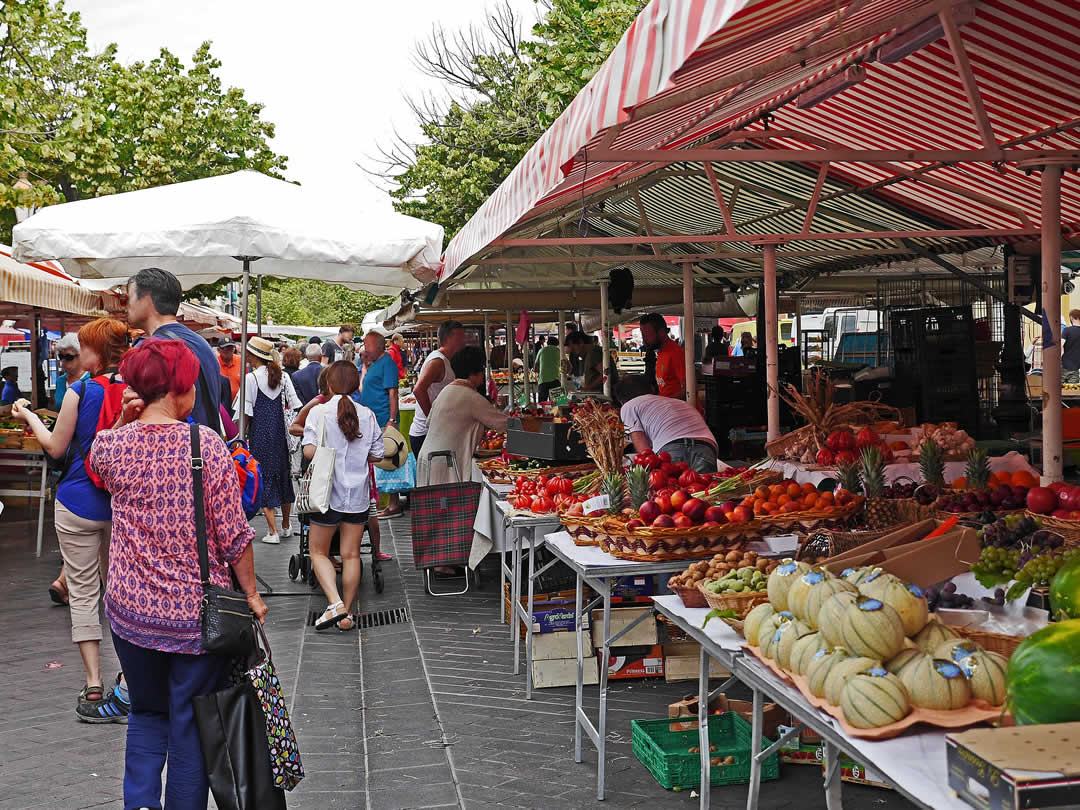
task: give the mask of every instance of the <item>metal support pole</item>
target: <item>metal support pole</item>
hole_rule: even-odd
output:
[[[489,315],[485,311],[483,325],[483,339],[485,362],[485,395],[487,394],[487,390],[490,386],[491,374],[490,361],[491,339],[489,328]]]
[[[697,403],[697,387],[694,360],[694,345],[695,331],[693,275],[693,264],[688,262],[683,264],[683,320],[684,360],[686,391],[686,401],[694,407]]]
[[[512,363],[513,357],[513,344],[511,328],[511,310],[506,310],[506,357],[508,380],[507,410],[512,411],[515,405],[514,398],[513,365]]]
[[[1061,207],[1060,203],[1061,167],[1057,165],[1048,165],[1042,168],[1041,183],[1041,241],[1042,301],[1044,324],[1050,328],[1053,346],[1043,346],[1043,362],[1043,484],[1060,481],[1063,477],[1062,390],[1061,369],[1061,292],[1060,269],[1061,247]]]
[[[563,362],[563,358],[565,350],[565,327],[563,310],[557,310],[558,328],[558,343],[560,359],[559,362],[559,386],[565,393],[566,389],[566,379],[565,366]]]
[[[764,277],[765,335],[767,402],[767,438],[770,442],[780,436],[778,372],[778,337],[776,251],[775,244],[764,245]]]
[[[610,334],[608,323],[608,281],[600,281],[601,331],[601,343],[603,363],[602,368],[604,377],[603,386],[603,393],[608,399],[612,397],[610,370],[610,353],[608,345]],[[588,375],[588,368],[584,374]]]
[[[529,407],[531,403],[531,357],[532,327],[527,329],[522,345],[523,375],[523,393],[525,401],[525,407]],[[523,316],[524,312],[519,315],[519,318]]]
[[[41,354],[40,350],[41,330],[41,317],[39,312],[34,311],[30,348],[31,398],[31,409],[36,409],[42,407],[39,399],[40,393],[39,376],[41,376]]]
[[[799,357],[799,367],[801,373],[802,367],[801,361],[802,353],[801,318],[801,296],[794,296],[795,334],[795,347]]]
[[[240,357],[241,369],[240,408],[239,437],[246,440],[246,430],[247,418],[245,405],[246,401],[246,350],[248,338],[249,291],[250,277],[250,257],[243,257],[242,295],[241,316],[241,348]]]
[[[262,315],[262,276],[257,277],[256,298],[256,303],[257,335],[261,337],[262,333],[263,320]]]

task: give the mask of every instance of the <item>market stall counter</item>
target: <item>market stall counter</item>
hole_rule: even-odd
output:
[[[785,478],[792,479],[799,483],[808,482],[816,485],[826,478],[837,478],[838,472],[837,468],[812,465],[778,458],[774,458],[761,468],[782,473]],[[990,468],[993,473],[1027,471],[1037,478],[1040,474],[1023,455],[1015,451],[1011,451],[1003,456],[989,457]],[[885,466],[885,476],[886,484],[891,484],[900,479],[909,479],[917,482],[921,480],[920,469],[918,462],[890,463]],[[945,466],[945,481],[951,481],[964,475],[966,461],[946,461]]]
[[[0,488],[0,497],[16,497],[38,499],[36,542],[36,556],[41,556],[42,551],[45,503],[49,496],[48,483],[48,462],[44,451],[3,447],[0,451],[0,483],[7,482],[15,483],[26,482],[26,488]]]

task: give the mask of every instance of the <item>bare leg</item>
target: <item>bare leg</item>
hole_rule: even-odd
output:
[[[283,503],[281,507],[282,511],[282,522],[284,531],[290,529],[290,516],[292,507],[292,503]]]
[[[343,523],[339,524],[340,532],[340,548],[342,560],[342,581],[343,599],[347,613],[352,613],[358,592],[361,575],[360,545],[363,537],[364,524]]]
[[[276,514],[274,508],[264,507],[263,510],[268,527],[269,534],[273,535],[277,535]]]
[[[310,527],[309,538],[309,551],[313,570],[324,594],[331,605],[335,604],[341,600],[337,587],[336,571],[329,557],[329,549],[336,527],[322,526],[312,523]]]
[[[392,493],[387,495],[388,501],[386,509],[381,512],[381,516],[385,517],[389,517],[402,513],[402,508],[400,502],[400,496],[396,493]]]
[[[371,540],[372,553],[373,558],[377,558],[380,552],[380,547],[381,538],[379,521],[378,517],[373,514],[366,524]]]
[[[96,640],[80,641],[78,645],[83,662],[86,674],[86,685],[98,686],[103,685],[100,666],[100,642]]]

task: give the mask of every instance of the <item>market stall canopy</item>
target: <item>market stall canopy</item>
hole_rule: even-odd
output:
[[[35,310],[45,310],[56,313],[90,317],[99,317],[107,314],[105,301],[101,293],[82,288],[62,270],[48,263],[23,264],[12,258],[10,248],[0,244],[0,319],[24,319]]]
[[[792,285],[812,275],[917,255],[1039,238],[1041,170],[1044,165],[1070,167],[1079,161],[1080,87],[1075,78],[1075,55],[1080,46],[1080,5],[1042,0],[652,0],[639,15],[600,70],[449,244],[440,280],[470,286],[488,282],[520,287],[590,283],[619,263],[632,267],[637,285],[673,283],[691,263],[696,285],[727,285],[762,274],[762,245],[773,244],[782,281]],[[1080,231],[1080,177],[1067,171],[1061,182],[1061,224],[1066,237]]]
[[[249,265],[255,276],[315,279],[381,294],[396,294],[434,279],[441,263],[443,227],[390,211],[359,211],[326,203],[324,198],[300,187],[250,170],[225,175],[47,207],[14,228],[15,256],[21,260],[58,259],[72,276],[122,281],[146,266],[159,266],[177,275],[185,288],[241,275],[240,257],[258,258]]]

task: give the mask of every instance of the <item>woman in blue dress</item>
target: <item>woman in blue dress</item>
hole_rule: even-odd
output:
[[[268,534],[261,539],[263,543],[278,544],[281,537],[291,537],[290,514],[292,505],[295,499],[290,466],[286,417],[286,410],[298,410],[302,407],[289,376],[283,372],[276,350],[271,342],[259,337],[251,337],[247,344],[247,360],[254,370],[246,374],[243,390],[238,397],[236,411],[238,424],[241,403],[248,418],[247,434],[249,450],[260,465],[262,488],[262,506],[268,527]],[[282,528],[278,530],[275,510],[279,506],[282,511]]]

